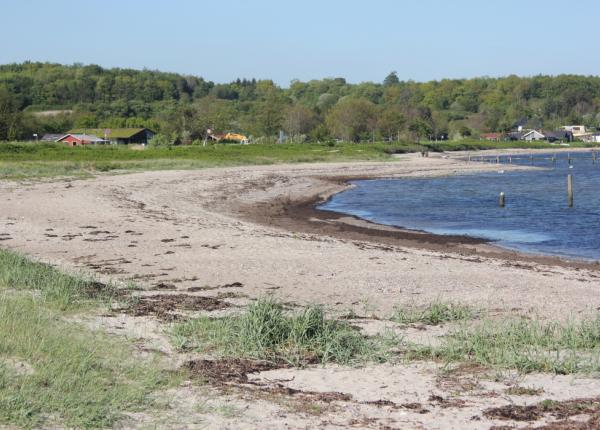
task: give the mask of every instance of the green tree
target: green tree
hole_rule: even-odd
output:
[[[317,118],[314,112],[310,109],[302,105],[297,104],[288,106],[283,121],[283,129],[288,135],[292,136],[305,135],[309,134],[317,123]]]
[[[421,118],[415,118],[410,122],[409,126],[409,130],[413,136],[413,138],[417,141],[425,138],[429,138],[433,132],[433,130],[431,126],[428,122]]]
[[[22,125],[23,115],[21,112],[18,100],[15,95],[8,91],[6,88],[0,87],[0,140],[16,140],[20,137],[22,130]]]
[[[382,134],[390,140],[399,140],[401,133],[405,127],[406,123],[406,118],[401,109],[397,106],[387,106],[380,115],[378,121],[378,128]]]
[[[364,99],[357,99],[348,97],[340,100],[330,111],[326,118],[326,122],[329,130],[332,135],[340,139],[347,141],[358,141],[365,132],[369,133],[374,131],[374,124],[376,120],[376,106],[371,102]]]
[[[390,86],[395,85],[400,83],[400,81],[397,75],[397,71],[391,71],[385,78],[383,82],[383,85],[387,87]]]

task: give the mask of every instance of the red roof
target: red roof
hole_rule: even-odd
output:
[[[502,133],[484,133],[480,135],[481,138],[492,139],[498,139],[502,137]]]

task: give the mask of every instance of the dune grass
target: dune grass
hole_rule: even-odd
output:
[[[151,405],[149,395],[156,390],[175,382],[178,376],[163,371],[158,358],[141,359],[133,354],[132,346],[124,340],[98,331],[93,331],[66,318],[77,312],[99,306],[112,296],[111,292],[102,292],[92,281],[63,274],[48,266],[30,261],[11,252],[0,250],[0,424],[15,425],[26,428],[51,427],[87,428],[104,428],[112,426],[123,417],[123,412],[140,410]]]
[[[600,372],[600,314],[581,319],[562,322],[533,320],[514,317],[499,321],[487,319],[472,325],[464,323],[444,337],[441,345],[435,347],[415,345],[405,345],[405,356],[409,359],[431,359],[449,362],[470,362],[497,369],[515,369],[522,373],[541,372],[559,374],[592,374]]]
[[[395,306],[392,320],[400,324],[410,324],[419,323],[429,325],[438,325],[447,322],[462,321],[471,319],[475,317],[477,313],[473,308],[465,305],[440,301],[435,301],[423,308],[418,308],[402,306]]]
[[[208,353],[218,357],[231,357],[264,359],[299,366],[314,363],[364,364],[371,362],[395,362],[403,358],[409,360],[430,360],[450,362],[473,362],[494,369],[513,369],[524,373],[543,372],[559,374],[592,373],[600,371],[600,317],[562,323],[512,318],[501,321],[486,319],[473,323],[469,322],[476,314],[469,306],[436,302],[420,311],[403,311],[397,321],[402,324],[412,323],[437,324],[450,321],[460,324],[442,339],[439,346],[419,345],[407,342],[400,335],[388,334],[373,336],[365,336],[344,321],[328,320],[321,307],[310,306],[296,313],[287,313],[280,304],[269,299],[259,299],[240,315],[215,318],[202,317],[176,324],[172,331],[172,340],[180,350]]]
[[[177,346],[184,350],[195,350],[212,353],[218,356],[264,359],[279,362],[286,362],[293,365],[303,365],[311,363],[334,363],[347,364],[370,361],[387,361],[391,356],[391,347],[397,343],[396,339],[382,337],[366,337],[346,323],[327,319],[322,308],[317,306],[310,306],[299,312],[290,314],[285,313],[282,305],[270,299],[260,299],[249,306],[247,310],[240,315],[213,319],[204,317],[195,319],[176,325],[173,330],[173,339]]]

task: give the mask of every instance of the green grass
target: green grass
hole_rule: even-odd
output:
[[[410,324],[419,323],[429,325],[438,325],[447,322],[462,321],[474,318],[476,315],[476,311],[470,307],[465,305],[436,301],[421,309],[412,307],[396,306],[393,313],[392,320],[400,324]]]
[[[173,330],[173,340],[180,349],[207,352],[223,357],[234,357],[264,359],[279,362],[283,361],[295,365],[302,365],[310,363],[333,363],[347,364],[370,361],[385,361],[390,358],[391,345],[397,341],[381,337],[365,337],[347,323],[327,319],[322,308],[315,306],[310,306],[298,313],[287,315],[280,304],[269,299],[261,299],[249,306],[243,314],[215,319],[199,318],[176,325]]]
[[[470,328],[464,325],[447,336],[440,347],[432,348],[416,348],[413,352],[422,358],[434,358],[449,361],[469,361],[496,368],[507,369],[516,369],[524,373],[537,372],[546,372],[558,374],[591,373],[600,372],[600,314],[577,321],[570,321],[563,323],[513,318],[502,321],[487,320]]]
[[[162,365],[157,358],[141,359],[133,354],[132,346],[124,340],[89,329],[66,318],[76,311],[88,310],[93,306],[101,306],[106,298],[91,281],[63,274],[50,267],[30,261],[7,251],[0,251],[0,424],[13,425],[27,428],[42,427],[103,428],[112,426],[121,418],[123,412],[140,410],[153,405],[148,397],[151,393],[176,381],[177,376],[162,370]],[[13,363],[24,363],[29,371],[20,373]]]
[[[366,160],[389,160],[390,156],[386,151],[393,146],[381,144],[337,144],[330,146],[325,144],[239,145],[179,146],[175,147],[147,148],[143,150],[133,150],[125,146],[102,145],[71,148],[60,144],[8,143],[0,143],[0,178],[16,179],[30,177],[79,176],[118,170],[136,171],[143,170],[186,169],[248,165],[262,165],[280,163],[298,163]],[[414,149],[416,145],[404,145],[404,150]]]
[[[16,253],[0,249],[0,289],[23,290],[35,291],[45,306],[60,311],[79,310],[88,306],[97,306],[99,301],[104,302],[109,302],[117,295],[117,290],[114,286],[101,283],[83,276],[72,276],[64,273],[46,264],[36,262]]]
[[[235,145],[212,144],[205,147],[201,146],[148,147],[143,150],[133,150],[126,146],[107,145],[74,147],[53,143],[0,143],[0,179],[15,179],[66,176],[86,177],[100,172],[178,169],[193,169],[248,165],[262,165],[282,163],[332,162],[355,161],[385,161],[393,160],[389,154],[415,152],[425,149],[432,151],[441,151],[520,148],[556,148],[556,146],[538,142],[490,142],[475,140],[454,142],[426,142],[419,144],[406,142],[378,143],[269,144]],[[572,146],[583,146],[580,142]]]

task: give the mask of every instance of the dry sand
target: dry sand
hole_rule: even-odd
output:
[[[254,298],[270,295],[291,304],[322,303],[335,315],[352,310],[362,316],[386,318],[397,304],[424,305],[438,299],[474,305],[498,316],[517,314],[544,318],[575,317],[595,311],[600,305],[600,268],[598,264],[519,254],[464,237],[443,237],[379,226],[349,217],[313,210],[313,203],[345,188],[348,178],[427,176],[498,170],[498,166],[465,161],[434,153],[429,159],[407,154],[387,163],[351,163],[261,166],[183,171],[150,172],[100,177],[89,180],[62,180],[32,183],[0,182],[0,245],[70,270],[92,271],[104,279],[134,282],[145,288],[141,295],[161,295],[161,303],[168,300],[172,309],[185,308],[185,295],[218,298],[226,303],[243,304]],[[510,404],[533,404],[548,397],[557,400],[600,396],[600,380],[531,374],[521,381],[515,375],[494,375],[478,370],[448,374],[436,363],[419,363],[406,365],[375,365],[360,369],[332,366],[295,370],[272,370],[251,375],[251,380],[264,382],[236,391],[190,383],[165,395],[170,407],[167,412],[137,414],[125,422],[124,427],[199,428],[364,428],[488,429],[494,425],[538,426],[555,419],[546,415],[535,422],[512,422],[483,415],[485,408]],[[169,313],[154,310],[143,316],[88,317],[85,323],[136,339],[143,350],[158,349],[170,356],[175,367],[190,358],[174,351],[165,334]],[[447,329],[443,328],[406,331],[409,338],[431,343]],[[539,395],[519,396],[505,394],[506,387],[517,384],[542,388]],[[375,319],[360,322],[370,334],[391,327]],[[300,394],[272,391],[273,386],[300,390]],[[343,393],[343,397],[324,398],[317,393]]]

